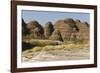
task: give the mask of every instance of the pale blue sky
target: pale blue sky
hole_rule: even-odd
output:
[[[90,14],[89,13],[85,13],[71,12],[60,12],[48,11],[50,12],[46,11],[41,11],[27,10],[22,10],[22,17],[26,23],[32,20],[36,20],[42,25],[44,25],[46,22],[51,21],[53,23],[55,23],[56,20],[61,19],[69,18],[73,18],[74,20],[79,19],[81,22],[86,21],[89,23],[90,23]]]

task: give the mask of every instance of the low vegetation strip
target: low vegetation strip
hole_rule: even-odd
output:
[[[70,44],[68,45],[56,45],[54,46],[50,45],[46,46],[42,46],[38,47],[37,45],[37,47],[33,47],[31,50],[31,51],[36,52],[41,51],[45,51],[58,50],[73,50],[77,49],[75,50],[80,49],[89,49],[89,45],[88,44],[84,44],[84,47],[83,44],[78,45],[80,44]]]
[[[61,45],[63,43],[60,41],[49,40],[45,40],[35,39],[31,39],[33,40],[24,41],[26,42],[36,46],[40,46],[53,45]]]

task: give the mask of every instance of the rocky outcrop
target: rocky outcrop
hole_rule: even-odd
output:
[[[65,23],[64,20],[58,20],[57,22],[56,20],[55,26],[54,24],[55,29],[59,31],[61,34],[63,40],[69,40],[72,32],[72,27],[70,27],[70,25]]]
[[[23,36],[29,34],[29,29],[27,28],[27,24],[25,23],[23,19],[22,20],[22,34]]]
[[[45,24],[44,31],[44,35],[46,39],[47,37],[47,39],[51,36],[53,31],[54,31],[54,28],[52,22],[48,22]]]
[[[63,41],[74,39],[76,38],[77,34],[76,34],[79,30],[77,26],[76,25],[75,21],[72,19],[67,19],[67,18],[64,20],[59,20],[55,23],[54,27],[56,27],[54,28],[60,31]]]
[[[38,39],[43,37],[43,35],[44,31],[42,26],[36,21],[35,20],[33,21],[29,21],[31,22],[27,23],[27,28],[30,29],[30,34],[33,38]]]
[[[30,22],[26,24],[22,18],[22,32],[25,36],[27,34],[31,36],[31,38],[38,39],[42,39],[57,40],[62,41],[77,40],[84,40],[82,41],[87,40],[89,40],[89,24],[86,22],[81,22],[81,21],[77,19],[78,20],[74,20],[70,18],[66,18],[66,19],[61,20],[63,19],[57,20],[53,25],[51,21],[50,23],[50,21],[45,24],[44,29],[41,24],[40,25],[37,21],[33,20],[35,21],[30,21]]]
[[[87,23],[83,22],[80,27],[79,29],[81,30],[79,32],[81,39],[86,40],[90,39],[89,38],[89,27]]]

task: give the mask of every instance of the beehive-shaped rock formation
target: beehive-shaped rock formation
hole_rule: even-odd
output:
[[[47,22],[45,25],[44,30],[44,34],[45,38],[49,38],[54,30],[53,24],[51,22]]]
[[[75,33],[79,31],[79,30],[77,26],[76,25],[75,21],[74,20],[69,18],[68,20],[67,18],[64,20],[59,20],[55,23],[54,28],[55,26],[55,29],[59,30],[61,34],[64,41],[69,40],[71,40],[73,37],[74,39],[77,34]]]
[[[89,24],[86,22],[81,22],[78,20],[76,20],[76,25],[78,26],[79,30],[78,35],[77,33],[77,38],[83,40],[89,40]]]
[[[27,23],[27,28],[30,29],[30,35],[34,38],[42,38],[44,31],[42,26],[36,21],[29,21],[31,22]]]

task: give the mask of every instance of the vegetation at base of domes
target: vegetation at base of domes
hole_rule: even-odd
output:
[[[47,51],[51,51],[60,50],[73,50],[77,49],[75,50],[80,49],[87,49],[88,51],[89,47],[89,44],[64,44],[60,45],[53,45],[41,46],[37,46],[30,49],[29,50],[33,52]],[[84,46],[83,47],[83,45],[84,45]]]

